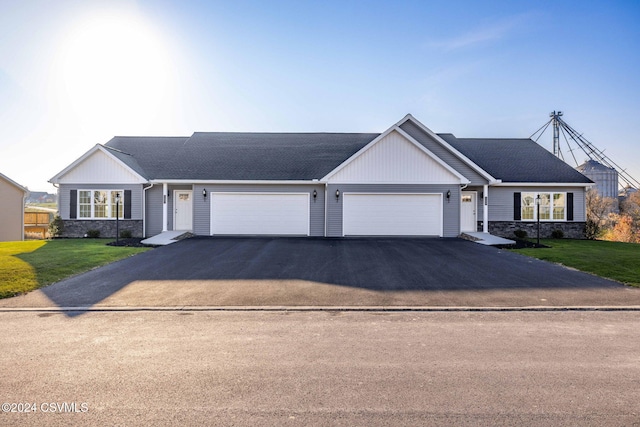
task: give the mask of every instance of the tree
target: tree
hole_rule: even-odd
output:
[[[615,210],[616,204],[616,199],[610,198],[602,197],[595,188],[590,188],[586,193],[586,206],[587,210],[586,233],[586,237],[590,239],[595,239],[602,236],[606,229],[611,226],[610,214]]]

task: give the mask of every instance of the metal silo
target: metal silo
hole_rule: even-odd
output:
[[[618,188],[618,172],[613,168],[608,167],[594,160],[589,160],[576,168],[579,172],[586,176],[594,182],[599,193],[603,197],[605,197],[617,199],[619,191]]]

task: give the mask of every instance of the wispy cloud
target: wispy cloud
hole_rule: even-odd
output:
[[[479,45],[486,44],[503,39],[507,37],[523,24],[529,17],[528,15],[518,15],[494,24],[490,26],[481,27],[452,38],[441,40],[433,40],[428,43],[429,47],[450,51],[474,47]]]

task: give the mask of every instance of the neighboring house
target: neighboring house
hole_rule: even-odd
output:
[[[24,239],[24,208],[26,195],[28,190],[7,177],[0,173],[0,241],[20,241]]]
[[[382,133],[195,133],[190,137],[115,137],[104,145],[98,144],[49,181],[59,187],[59,208],[66,236],[82,236],[90,229],[101,230],[101,236],[115,236],[116,206],[119,212],[120,229],[129,229],[137,236],[151,236],[167,230],[188,230],[197,235],[292,235],[338,237],[347,236],[429,236],[454,237],[465,231],[483,231],[510,237],[515,229],[525,229],[532,235],[537,221],[536,197],[540,196],[540,217],[543,237],[560,228],[567,237],[583,237],[585,222],[585,189],[593,184],[590,180],[529,139],[461,139],[449,134],[435,134],[412,116],[408,115]]]

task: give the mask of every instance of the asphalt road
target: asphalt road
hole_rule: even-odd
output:
[[[37,413],[0,413],[0,426],[142,425],[218,425],[251,426],[363,425],[550,426],[640,426],[640,317],[637,312],[476,312],[472,313],[236,312],[183,311],[145,312],[90,312],[76,318],[49,312],[0,312],[0,401],[35,404]]]
[[[156,249],[62,281],[24,296],[0,300],[0,307],[126,307],[243,306],[459,306],[485,307],[562,306],[640,306],[640,290],[584,273],[510,252],[458,239],[411,239],[389,238],[345,239],[279,238],[194,238]]]

